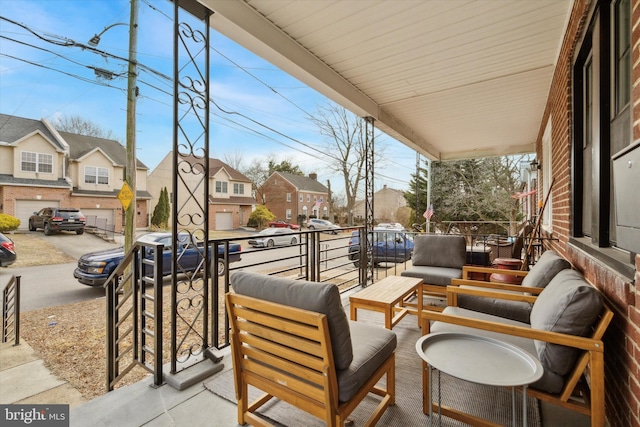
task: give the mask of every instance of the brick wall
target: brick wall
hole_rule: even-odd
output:
[[[610,426],[640,427],[640,275],[640,255],[635,256],[635,278],[631,280],[621,275],[589,254],[569,244],[571,212],[571,143],[572,131],[571,62],[581,34],[584,30],[590,2],[586,0],[577,0],[573,5],[573,10],[556,68],[545,113],[542,121],[537,147],[538,157],[541,158],[542,135],[550,118],[552,123],[552,168],[554,177],[552,214],[553,222],[553,237],[559,239],[550,246],[571,261],[575,268],[583,273],[586,279],[602,291],[616,314],[603,340],[605,345],[606,419]],[[632,0],[632,29],[633,69],[632,73],[633,131],[634,140],[640,139],[640,0]]]

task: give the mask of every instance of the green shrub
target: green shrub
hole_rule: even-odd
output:
[[[20,220],[15,217],[8,215],[9,214],[0,213],[0,232],[6,232],[14,230],[18,228],[20,224]]]
[[[258,228],[262,228],[265,224],[275,219],[275,215],[271,212],[263,205],[258,205],[254,211],[251,214],[248,220],[248,223],[258,224],[257,225]]]

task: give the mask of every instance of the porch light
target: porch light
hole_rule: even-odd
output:
[[[539,170],[541,167],[537,159],[534,159],[530,164],[530,170],[533,171]]]

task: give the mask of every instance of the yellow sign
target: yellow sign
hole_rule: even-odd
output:
[[[125,181],[117,197],[120,200],[123,207],[125,211],[127,210],[133,198],[133,194],[132,190],[129,185]]]

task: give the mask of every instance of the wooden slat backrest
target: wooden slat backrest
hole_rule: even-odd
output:
[[[234,369],[240,369],[242,377],[246,382],[280,399],[288,402],[318,417],[326,419],[331,406],[337,409],[337,381],[335,371],[326,315],[236,294],[230,293],[227,296],[227,307],[231,324],[232,342],[232,350],[234,354]],[[236,375],[236,393],[241,385]]]

